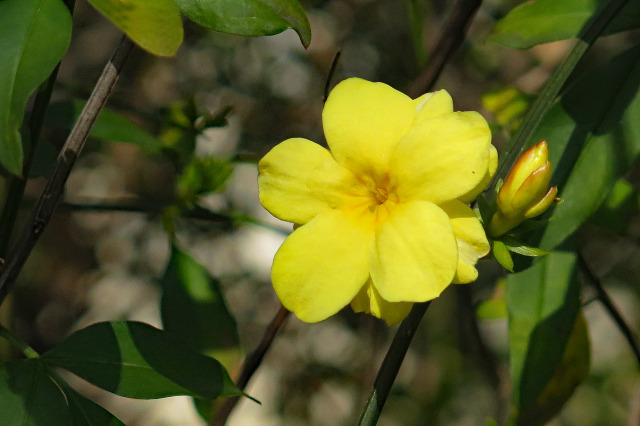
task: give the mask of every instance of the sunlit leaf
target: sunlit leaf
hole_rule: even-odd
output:
[[[70,13],[62,0],[2,0],[0,4],[0,162],[7,170],[16,175],[22,175],[23,150],[20,132],[26,103],[33,92],[51,73],[66,51],[70,41],[72,24]]]
[[[47,374],[46,366],[40,361],[36,359],[26,359],[28,360],[11,361],[0,365],[0,425],[67,426],[71,424],[71,417],[64,396],[60,390]]]
[[[308,48],[311,40],[311,31],[309,22],[303,9],[297,0],[176,0],[183,13],[193,21],[207,28],[218,31],[233,34],[249,36],[260,36],[277,34],[291,28],[297,32],[303,45]]]
[[[514,264],[513,259],[505,243],[499,240],[494,240],[491,242],[492,248],[492,252],[497,261],[506,269],[511,272],[513,272]]]
[[[525,2],[510,11],[508,15],[498,22],[492,34],[489,39],[513,48],[526,49],[538,44],[577,37],[579,33],[592,15],[608,1],[594,0],[537,0]],[[627,4],[604,30],[603,35],[607,35],[626,30],[640,27],[640,1],[631,0]]]
[[[534,263],[529,269],[507,276],[506,295],[509,329],[510,362],[512,383],[512,403],[516,413],[524,412],[537,403],[538,399],[560,365],[580,306],[579,296],[580,292],[576,268],[576,256],[569,252],[553,252]]]
[[[494,292],[491,298],[483,301],[479,304],[476,310],[476,314],[479,319],[503,319],[507,317],[507,312],[504,291],[506,279],[501,279],[496,284]]]
[[[172,251],[170,260],[161,283],[162,287],[161,313],[164,327],[166,331],[179,336],[193,348],[208,355],[216,355],[225,350],[237,350],[239,343],[236,322],[226,306],[218,281],[210,275],[206,269],[187,254],[174,245]]]
[[[238,395],[242,394],[231,381],[225,369],[215,360],[191,350],[182,342],[169,334],[144,323],[120,321],[99,323],[75,332],[59,345],[43,355],[42,359],[50,365],[65,368],[93,384],[118,395],[134,398],[149,399],[180,395],[190,395],[208,399]]]
[[[111,21],[139,46],[153,54],[160,56],[173,56],[183,41],[183,31],[182,22],[179,10],[174,0],[88,0],[94,7]]]

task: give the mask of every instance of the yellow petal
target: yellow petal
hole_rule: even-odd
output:
[[[272,280],[275,292],[284,306],[295,313],[303,322],[318,322],[336,313],[353,299],[368,279],[371,247],[373,243],[373,229],[362,225],[359,217],[351,211],[330,210],[317,216],[308,223],[300,227],[289,236],[275,255],[272,271]]]
[[[383,83],[374,83],[352,77],[339,83],[330,94],[324,108],[322,117],[325,136],[332,153],[338,162],[355,173],[380,178],[386,174],[391,155],[396,145],[412,126],[414,119],[415,107],[413,101],[407,96]]]
[[[376,240],[371,265],[371,278],[382,298],[389,302],[424,302],[437,297],[451,282],[454,276],[458,261],[457,247],[449,218],[445,212],[437,206],[429,202],[417,200],[408,203],[398,204],[392,211],[390,215],[380,226],[376,234]]]
[[[416,106],[416,110],[415,123],[444,114],[453,112],[453,102],[451,97],[446,90],[441,90],[436,92],[426,93],[413,101]]]
[[[259,174],[258,180],[260,201],[269,212],[280,219],[299,224],[304,224],[321,212],[340,207],[351,193],[362,187],[352,173],[337,163],[328,150],[313,142],[301,138],[287,139],[273,148],[258,164]]]
[[[483,179],[473,190],[459,198],[463,203],[469,203],[475,199],[479,194],[483,192],[493,177],[497,169],[498,163],[498,156],[496,148],[490,144],[489,147],[489,164],[488,169]]]
[[[354,312],[361,312],[370,313],[378,318],[386,320],[387,325],[392,326],[402,321],[409,313],[414,303],[412,302],[388,302],[382,298],[370,279],[352,301],[351,306]]]
[[[478,273],[475,267],[478,259],[488,254],[490,250],[490,247],[482,225],[473,211],[466,205],[459,201],[453,201],[440,206],[449,217],[458,248],[458,261],[457,270],[453,282],[458,284],[474,282],[477,279]]]
[[[392,158],[390,173],[393,185],[397,185],[397,192],[400,202],[417,199],[431,201],[437,204],[455,199],[468,193],[478,185],[485,176],[489,163],[489,149],[491,134],[488,125],[482,116],[475,112],[453,112],[420,122],[407,134],[397,146]]]

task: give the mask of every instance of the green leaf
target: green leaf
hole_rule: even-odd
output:
[[[221,289],[217,280],[210,275],[206,269],[187,254],[174,245],[172,249],[171,257],[161,284],[163,290],[161,302],[161,311],[163,324],[166,331],[179,336],[194,349],[208,355],[220,355],[220,351],[228,351],[237,352],[239,345],[239,338],[235,320],[227,308]]]
[[[119,321],[98,323],[74,333],[63,342],[41,357],[49,365],[63,367],[84,379],[110,392],[130,398],[149,399],[180,395],[190,395],[206,399],[242,395],[231,381],[225,369],[215,360],[191,350],[181,341],[163,331],[144,323]]]
[[[173,0],[88,0],[88,2],[111,21],[140,47],[155,55],[162,56],[173,56],[183,41],[183,28],[180,13],[178,8]]]
[[[624,179],[617,180],[605,201],[601,205],[594,215],[590,217],[589,222],[617,234],[623,234],[626,230],[632,218],[640,213],[640,195],[633,185]]]
[[[565,348],[561,361],[558,365],[552,377],[533,405],[528,407],[519,414],[519,424],[529,425],[544,424],[558,413],[574,392],[577,386],[588,377],[590,362],[590,345],[586,322],[581,312],[577,316],[570,336]]]
[[[476,314],[479,319],[503,319],[507,317],[507,312],[504,291],[506,279],[500,279],[496,284],[494,292],[491,298],[483,301],[479,304],[476,310]]]
[[[26,104],[31,94],[51,73],[66,51],[70,42],[72,25],[70,13],[62,0],[2,0],[0,4],[0,162],[7,170],[16,175],[22,175],[23,151],[20,132]]]
[[[190,204],[196,203],[201,195],[214,192],[221,189],[233,171],[233,167],[230,161],[212,156],[207,157],[193,157],[187,165],[180,175],[176,184],[177,199],[181,202]]]
[[[7,425],[67,426],[71,424],[71,417],[64,396],[60,390],[47,374],[47,370],[43,362],[37,359],[26,359],[28,360],[11,361],[0,365],[0,424]]]
[[[491,242],[492,246],[492,251],[494,256],[499,263],[506,269],[511,272],[513,272],[514,264],[513,259],[506,246],[502,241],[498,240],[494,240]]]
[[[124,424],[112,414],[99,405],[81,395],[66,385],[65,392],[73,421],[72,422],[73,426],[124,426]]]
[[[616,181],[625,173],[640,153],[640,94],[638,90],[640,83],[640,46],[636,46],[596,69],[586,73],[575,81],[546,115],[529,141],[546,139],[549,144],[550,160],[554,172],[551,183],[559,188],[559,195],[564,201],[555,207],[552,218],[545,231],[539,246],[545,249],[551,249],[561,243],[595,212],[604,200]]]
[[[211,0],[207,1],[195,0],[175,0],[183,13],[193,21],[209,29],[226,33],[249,36],[261,36],[278,34],[290,28],[297,32],[305,48],[309,46],[311,39],[311,31],[308,19],[298,0]]]
[[[130,144],[135,145],[148,152],[153,153],[160,152],[163,146],[162,142],[152,136],[124,116],[104,107],[101,111],[90,133],[91,137],[103,140]],[[77,100],[71,101],[54,103],[49,108],[45,117],[45,123],[51,126],[66,129],[71,129],[76,121],[85,105],[85,102]]]
[[[550,253],[549,251],[534,247],[528,246],[524,243],[508,235],[505,235],[499,238],[505,245],[508,250],[515,253],[526,256],[531,257],[535,257],[542,256],[546,255]]]
[[[580,306],[580,291],[577,275],[575,254],[568,252],[553,252],[538,261],[530,268],[507,277],[506,294],[508,317],[511,374],[512,380],[512,402],[516,413],[522,413],[534,406],[560,364]]]
[[[508,15],[498,22],[490,37],[491,40],[513,48],[526,49],[538,44],[567,39],[576,38],[591,16],[606,2],[598,0],[538,0],[524,3],[510,11]],[[639,27],[640,23],[640,1],[631,0],[627,4],[604,30],[603,35],[607,35]]]

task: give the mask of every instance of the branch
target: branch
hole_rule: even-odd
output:
[[[408,91],[408,95],[413,99],[431,90],[445,65],[451,56],[459,47],[465,39],[468,26],[482,2],[482,0],[458,0],[455,7],[445,25],[440,38],[424,69],[411,85]]]
[[[124,35],[113,56],[104,69],[94,89],[92,94],[67,139],[60,153],[54,170],[38,200],[35,208],[0,276],[0,305],[2,304],[43,231],[50,220],[63,193],[65,184],[71,170],[86,141],[90,130],[112,91],[127,58],[133,47],[132,42]]]
[[[578,259],[580,267],[590,283],[596,291],[598,300],[602,303],[608,313],[612,318],[627,341],[633,352],[639,365],[640,365],[640,347],[639,347],[634,333],[625,321],[621,314],[604,288],[600,280],[587,262],[582,253],[578,253]]]
[[[368,399],[358,423],[359,426],[371,426],[376,424],[406,354],[409,346],[421,321],[431,302],[424,303],[416,303],[409,314],[401,324],[390,346],[381,366]]]
[[[244,390],[249,381],[261,363],[266,353],[270,347],[278,331],[290,313],[287,309],[281,306],[278,312],[266,329],[261,341],[254,351],[246,358],[243,368],[236,384],[239,389]],[[215,417],[212,417],[210,424],[212,426],[223,426],[241,397],[232,397],[227,399]]]

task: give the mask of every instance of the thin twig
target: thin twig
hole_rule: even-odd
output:
[[[91,129],[98,115],[104,106],[133,47],[133,43],[124,35],[113,56],[105,67],[86,105],[75,124],[60,153],[54,170],[38,200],[30,220],[25,227],[0,276],[0,306],[3,302],[44,229],[50,220],[63,193],[66,181],[77,157],[80,153]]]
[[[287,309],[281,306],[278,312],[275,316],[272,321],[266,329],[261,341],[256,348],[246,359],[236,385],[239,389],[244,390],[249,381],[261,363],[266,353],[270,347],[278,331],[290,313]],[[238,402],[241,397],[228,398],[215,417],[212,417],[210,424],[212,426],[220,426],[224,425],[227,419]]]
[[[482,0],[458,0],[441,33],[442,34],[433,51],[424,69],[411,85],[408,91],[410,97],[415,98],[431,90],[445,65],[451,56],[459,47],[465,39],[468,26],[482,2]]]
[[[424,303],[416,303],[409,314],[401,324],[389,348],[381,366],[366,404],[358,423],[359,426],[371,426],[376,424],[382,411],[384,405],[412,340],[419,325],[431,302]]]
[[[630,346],[640,367],[640,349],[634,333],[626,322],[608,294],[605,290],[600,280],[588,263],[582,253],[578,253],[578,259],[580,267],[590,283],[596,291],[598,300],[602,303],[608,313],[612,318]]]

